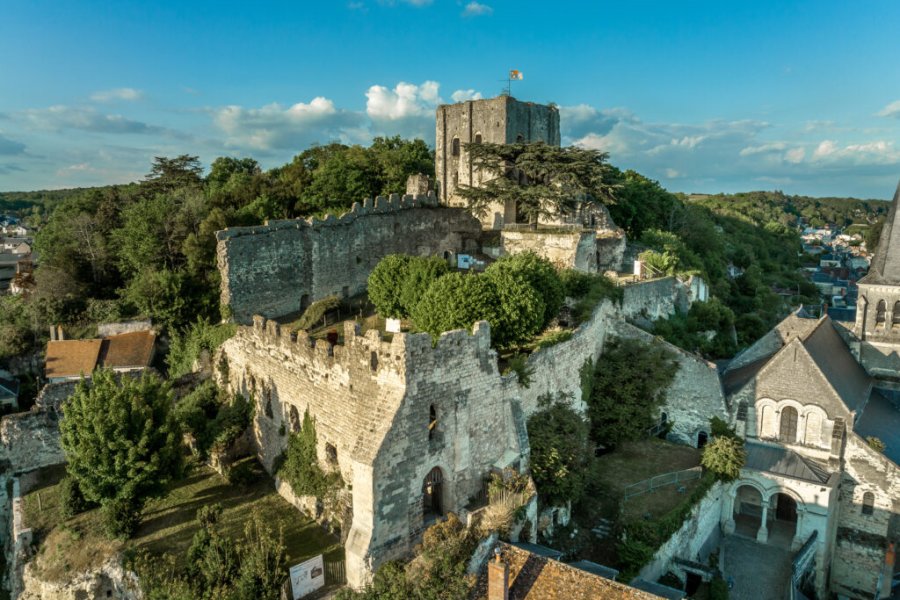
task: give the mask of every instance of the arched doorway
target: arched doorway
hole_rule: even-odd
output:
[[[708,434],[704,431],[700,431],[697,436],[697,449],[703,449],[707,443],[708,439]]]
[[[434,467],[425,477],[422,490],[423,496],[423,515],[426,523],[434,520],[444,515],[443,488],[443,474],[440,467]]]
[[[778,493],[773,497],[774,509],[774,518],[772,522],[769,526],[769,542],[788,547],[790,547],[795,537],[798,517],[797,508],[797,502],[789,495],[782,493]]]
[[[740,485],[735,492],[733,518],[735,522],[735,532],[745,536],[755,538],[762,524],[763,508],[762,494],[755,487],[748,485]]]

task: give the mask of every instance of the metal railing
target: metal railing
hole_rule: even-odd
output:
[[[656,489],[670,485],[700,479],[702,475],[702,467],[698,467],[661,474],[639,482],[630,485],[625,488],[624,495],[624,500],[635,496],[654,491]]]

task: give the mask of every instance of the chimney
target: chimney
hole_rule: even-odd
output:
[[[488,600],[509,600],[509,565],[502,560],[499,546],[494,551],[494,560],[488,562]]]
[[[57,339],[60,340],[65,340],[64,332],[62,327],[61,325],[57,325]]]
[[[57,333],[56,326],[52,324],[49,328],[50,334],[50,341],[56,341],[57,339]]]

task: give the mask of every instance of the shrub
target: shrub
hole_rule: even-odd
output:
[[[128,497],[120,497],[105,502],[101,508],[101,515],[104,532],[110,539],[128,539],[133,535],[139,525],[141,508],[140,502]]]
[[[497,312],[499,301],[495,287],[491,281],[478,275],[466,275],[459,273],[451,273],[434,281],[415,307],[411,316],[417,328],[430,333],[435,340],[444,332],[455,329],[470,329],[475,322],[484,319],[492,325],[492,338],[494,334],[493,330],[499,323]]]
[[[225,450],[245,431],[250,424],[252,416],[253,405],[240,394],[230,397],[211,381],[206,381],[179,401],[174,408],[175,418],[184,431],[191,433],[196,441],[196,453],[200,458],[206,459],[212,449]]]
[[[739,477],[741,468],[745,465],[746,453],[743,442],[739,438],[727,436],[716,437],[704,447],[701,462],[703,466],[724,481],[730,481]]]
[[[306,410],[299,432],[290,434],[287,448],[284,454],[284,460],[277,469],[278,476],[288,482],[295,494],[302,496],[313,496],[321,499],[343,484],[339,473],[326,474],[319,465],[316,450],[317,437],[314,420]]]
[[[579,323],[590,319],[594,310],[603,300],[607,299],[617,302],[621,302],[624,294],[623,288],[618,287],[611,279],[603,275],[582,273],[568,268],[560,273],[560,278],[563,283],[566,296],[575,299],[574,316]]]
[[[340,299],[336,295],[331,295],[312,303],[292,326],[294,330],[307,330],[313,328],[321,322],[328,311],[338,308],[340,305]]]
[[[728,600],[730,595],[727,582],[722,577],[715,577],[710,583],[710,589],[709,596],[710,600]]]
[[[408,262],[406,272],[400,292],[400,303],[402,307],[403,317],[409,317],[416,305],[423,296],[431,284],[437,279],[450,272],[449,266],[445,260],[437,257],[411,257]]]
[[[563,397],[555,399],[547,397],[544,401],[544,407],[531,415],[526,423],[531,451],[531,473],[538,491],[544,501],[551,505],[568,501],[577,503],[583,493],[586,468],[591,456],[588,445],[588,424],[582,416],[571,407]]]
[[[666,392],[677,371],[677,365],[673,354],[660,342],[646,343],[640,340],[621,338],[612,338],[605,343],[601,360],[594,366],[591,385],[581,387],[590,389],[590,395],[585,397],[592,429],[590,434],[594,440],[605,445],[615,445],[621,442],[636,439],[646,434],[647,429],[656,423],[659,410],[665,399]],[[583,379],[589,375],[583,371]]]
[[[87,510],[90,506],[79,489],[77,481],[73,478],[69,476],[65,476],[60,482],[58,488],[58,493],[61,510],[61,515],[64,519],[68,519]]]
[[[534,369],[527,362],[527,355],[517,354],[508,359],[507,368],[503,374],[514,373],[518,376],[518,382],[523,388],[528,389],[532,380]]]
[[[729,437],[736,438],[738,437],[734,428],[735,427],[729,426],[724,420],[714,415],[710,420],[710,432],[713,437]]]
[[[557,316],[564,300],[565,294],[564,286],[556,269],[549,261],[528,250],[528,252],[504,256],[489,266],[484,275],[491,277],[506,274],[527,283],[539,294],[543,301],[543,312],[541,316],[541,326],[545,325]]]
[[[539,338],[536,345],[538,349],[541,349],[553,346],[560,343],[567,341],[572,338],[573,334],[572,330],[558,330],[546,333]]]
[[[393,254],[385,257],[378,263],[369,276],[368,281],[368,295],[379,314],[385,317],[400,318],[405,316],[404,306],[401,297],[411,257],[400,254]]]
[[[874,436],[866,436],[866,441],[869,446],[876,451],[882,453],[885,451],[886,447],[885,443],[879,438]]]
[[[222,343],[234,335],[236,331],[236,324],[227,324],[211,325],[207,319],[200,319],[187,329],[180,332],[172,331],[171,336],[170,349],[166,359],[170,378],[177,378],[190,372],[203,350],[213,353]]]

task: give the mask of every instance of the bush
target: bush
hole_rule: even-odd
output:
[[[885,443],[879,438],[874,436],[866,436],[866,441],[869,446],[876,451],[882,453],[885,451],[886,447]]]
[[[710,591],[709,596],[710,600],[728,600],[730,595],[728,585],[726,581],[720,577],[715,577],[710,583]]]
[[[576,504],[584,492],[586,467],[592,456],[588,443],[589,425],[581,415],[572,408],[564,397],[543,397],[542,402],[543,408],[532,414],[526,423],[531,451],[531,470],[534,481],[542,500],[550,505],[561,504],[570,500]]]
[[[400,254],[393,254],[385,257],[378,263],[369,276],[368,281],[368,295],[370,300],[375,306],[379,314],[384,317],[399,318],[406,316],[401,298],[411,257]]]
[[[621,302],[624,294],[624,289],[616,286],[615,282],[603,275],[597,274],[588,274],[576,271],[572,269],[566,269],[559,274],[567,297],[575,299],[574,317],[579,322],[587,321],[592,317],[594,309],[604,300],[608,299],[614,302]]]
[[[58,488],[61,516],[65,519],[69,519],[76,515],[81,513],[90,508],[90,505],[85,499],[75,479],[69,476],[65,476],[60,482]]]
[[[277,469],[278,476],[287,481],[296,495],[301,496],[313,496],[320,499],[324,498],[336,489],[342,487],[342,480],[339,473],[326,474],[319,465],[317,454],[317,437],[314,420],[306,410],[299,432],[290,434],[287,448],[284,454],[284,460]]]
[[[340,299],[336,295],[331,295],[312,303],[292,326],[294,330],[307,330],[316,326],[321,322],[328,311],[336,309],[340,306]]]
[[[543,301],[543,313],[541,317],[541,327],[556,318],[563,303],[565,295],[564,287],[556,268],[547,260],[530,251],[522,253],[504,256],[489,266],[484,275],[495,277],[501,274],[506,274],[530,285],[541,297]]]
[[[211,325],[207,319],[200,319],[187,329],[180,332],[172,331],[170,349],[166,359],[170,378],[174,379],[191,372],[193,366],[203,350],[213,353],[222,343],[234,335],[236,331],[236,325],[232,324]]]
[[[411,257],[407,265],[406,274],[401,284],[400,297],[400,303],[402,307],[403,317],[409,317],[416,305],[433,282],[444,275],[450,272],[449,266],[445,260],[437,257]]]
[[[589,388],[590,392],[585,398],[591,423],[591,435],[594,440],[605,445],[615,445],[621,442],[641,438],[656,422],[660,407],[665,400],[666,393],[677,371],[677,362],[669,350],[660,342],[646,343],[637,339],[612,338],[605,343],[602,356],[594,368],[590,385],[585,385],[586,372],[582,372],[582,388]]]
[[[548,348],[560,343],[567,341],[572,338],[573,334],[572,330],[559,330],[555,331],[551,331],[541,336],[537,341],[536,345],[538,349]]]
[[[252,417],[253,405],[240,394],[230,397],[211,381],[206,381],[179,401],[174,408],[175,418],[184,430],[192,435],[196,442],[196,454],[204,460],[212,449],[225,450],[249,427]]]
[[[526,389],[530,387],[534,370],[527,362],[527,355],[517,354],[508,359],[507,368],[503,374],[516,373],[519,385]]]
[[[128,539],[134,534],[140,522],[140,516],[141,510],[139,502],[127,497],[110,499],[101,506],[101,515],[104,532],[110,539]]]
[[[492,338],[494,333],[493,328],[500,324],[497,310],[499,300],[495,287],[491,281],[486,278],[476,275],[456,273],[451,273],[434,281],[415,307],[411,316],[417,328],[430,333],[435,340],[444,332],[456,329],[470,329],[475,322],[484,319],[492,325]]]
[[[743,440],[735,437],[725,436],[716,437],[704,447],[701,462],[703,466],[724,481],[730,481],[738,478],[746,460],[746,452],[744,448]]]

